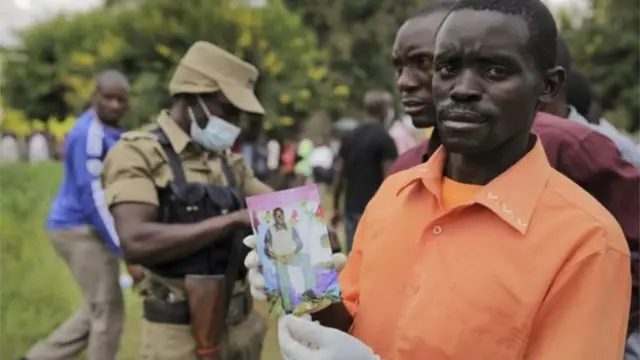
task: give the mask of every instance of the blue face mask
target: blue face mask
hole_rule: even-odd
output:
[[[198,96],[198,100],[204,112],[208,116],[208,121],[203,130],[197,123],[193,110],[189,106],[188,110],[191,121],[190,134],[194,141],[201,145],[205,148],[212,151],[222,151],[230,148],[235,142],[241,130],[240,128],[214,115],[210,114],[202,99]]]

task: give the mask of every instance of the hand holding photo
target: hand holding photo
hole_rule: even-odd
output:
[[[331,245],[327,229],[323,217],[323,210],[316,184],[283,191],[247,198],[247,203],[252,219],[252,227],[257,239],[257,253],[261,260],[266,284],[266,291],[272,314],[280,306],[285,313],[297,315],[313,312],[341,300],[337,272],[333,267]]]

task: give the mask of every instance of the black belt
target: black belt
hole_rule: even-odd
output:
[[[143,316],[148,322],[182,325],[186,325],[190,323],[191,318],[187,300],[181,301],[169,302],[150,297],[144,299],[143,306]],[[229,306],[227,320],[227,325],[234,325],[245,320],[251,312],[252,308],[252,299],[250,295],[246,293],[238,293],[233,295]]]

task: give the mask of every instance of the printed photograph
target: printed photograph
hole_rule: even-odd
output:
[[[253,230],[257,237],[257,250],[262,262],[271,313],[302,314],[330,305],[341,300],[337,273],[333,267],[331,256],[332,252],[327,229],[323,216],[323,211],[317,186],[310,185],[288,190],[248,198],[247,203],[251,213]]]

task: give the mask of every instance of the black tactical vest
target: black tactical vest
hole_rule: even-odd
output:
[[[245,207],[244,201],[237,190],[236,181],[228,164],[226,157],[222,156],[222,168],[226,179],[229,186],[225,187],[202,183],[190,183],[186,181],[181,162],[178,155],[172,147],[166,135],[160,128],[151,131],[156,135],[166,154],[173,174],[173,180],[164,188],[158,188],[159,207],[157,221],[163,223],[192,223],[240,210]],[[241,262],[243,247],[241,240],[243,234],[234,231],[225,239],[220,239],[214,244],[204,248],[185,258],[147,267],[153,272],[168,278],[182,278],[188,274],[206,275],[221,274],[229,275],[229,266],[232,261],[231,267],[236,269],[234,277],[238,275],[240,266],[236,263]]]

